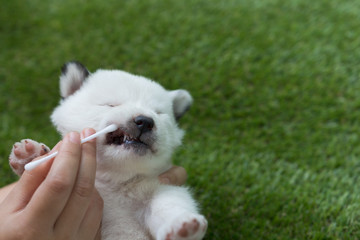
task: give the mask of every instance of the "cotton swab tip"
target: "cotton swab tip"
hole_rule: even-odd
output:
[[[31,162],[25,165],[25,170],[31,170],[35,168],[42,163],[54,157],[58,154],[58,151],[55,152],[43,158],[33,162]]]
[[[106,130],[108,132],[112,132],[118,129],[118,128],[116,124],[112,124],[107,127],[103,129]]]
[[[99,136],[100,135],[115,131],[118,127],[114,124],[112,124],[99,131],[90,136],[85,138],[81,140],[81,143],[83,143],[91,140]]]

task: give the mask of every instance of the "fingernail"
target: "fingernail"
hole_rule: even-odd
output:
[[[79,133],[75,132],[70,132],[68,136],[70,141],[73,143],[78,144],[80,144],[80,138]]]
[[[84,138],[88,137],[94,134],[95,132],[94,130],[90,128],[87,128],[83,130],[81,134],[81,137]]]

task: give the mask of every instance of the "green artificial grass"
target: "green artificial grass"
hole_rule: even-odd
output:
[[[206,239],[360,239],[360,186],[358,182],[360,173],[360,37],[360,2],[355,0],[274,0],[178,1],[174,0],[124,1],[81,1],[75,0],[53,1],[2,1],[0,11],[0,161],[0,187],[17,179],[8,167],[8,155],[14,142],[24,138],[32,138],[52,146],[60,139],[48,118],[59,100],[58,87],[59,69],[64,62],[75,59],[81,61],[92,71],[98,68],[117,68],[157,80],[168,89],[185,88],[191,92],[195,100],[193,107],[179,124],[187,131],[183,146],[175,153],[174,161],[187,169],[189,177],[188,181],[210,224]]]

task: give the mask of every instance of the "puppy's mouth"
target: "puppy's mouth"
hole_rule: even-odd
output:
[[[117,130],[113,132],[111,132],[106,135],[106,144],[111,145],[119,145],[139,147],[148,147],[148,144],[140,140],[140,136],[136,137],[134,137],[124,131],[120,129]]]

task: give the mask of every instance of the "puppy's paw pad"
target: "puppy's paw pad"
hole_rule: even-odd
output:
[[[9,161],[10,165],[15,173],[19,175],[21,175],[22,174],[24,170],[24,166],[35,158],[43,155],[50,151],[50,149],[45,145],[29,139],[25,139],[20,142],[15,143],[12,149],[11,153],[9,157]]]
[[[188,213],[176,218],[168,228],[164,235],[165,237],[159,239],[170,240],[199,240],[203,238],[206,232],[207,227],[207,223],[206,219],[202,216],[197,214]]]

